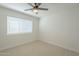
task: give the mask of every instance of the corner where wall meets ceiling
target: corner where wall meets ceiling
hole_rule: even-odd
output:
[[[45,8],[48,8],[48,11],[39,10],[38,13],[38,14],[33,13],[32,10],[28,11],[23,11],[26,9],[33,8],[26,3],[0,3],[0,6],[2,6],[6,8],[10,9],[21,12],[25,14],[27,14],[38,17],[42,18],[40,17],[45,17],[50,16],[56,14],[60,12],[64,12],[64,10],[73,9],[71,10],[75,9],[72,7],[76,7],[74,6],[78,7],[78,4],[77,4],[73,3],[75,4],[72,3],[68,4],[70,3],[61,4],[63,3],[43,3],[39,6]]]

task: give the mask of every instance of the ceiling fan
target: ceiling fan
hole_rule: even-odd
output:
[[[23,10],[26,11],[32,10],[34,13],[38,14],[38,11],[41,10],[48,10],[48,8],[42,8],[38,7],[42,4],[40,3],[33,3],[35,4],[28,3],[28,5],[29,5],[33,8]]]

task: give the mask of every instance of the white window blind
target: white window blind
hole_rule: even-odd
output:
[[[31,20],[27,20],[19,18],[7,16],[7,34],[12,34],[16,33],[14,34],[19,33],[23,33],[32,32],[32,21]]]

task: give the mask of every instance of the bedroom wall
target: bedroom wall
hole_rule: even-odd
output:
[[[39,38],[41,38],[39,40],[52,44],[54,44],[61,47],[71,50],[77,52],[79,52],[79,5],[74,6],[73,4],[71,8],[70,4],[69,6],[65,8],[65,5],[64,7],[62,3],[60,8],[59,6],[57,10],[56,8],[56,12],[53,11],[51,12],[52,14],[46,17],[41,18],[39,22],[39,34],[40,32],[39,36],[40,34]]]
[[[18,45],[30,42],[36,40],[38,37],[38,26],[39,18],[28,15],[26,15],[22,13],[12,10],[5,8],[0,6],[0,50],[6,49],[9,48],[14,47]],[[12,16],[21,18],[31,20],[33,21],[33,32],[31,33],[26,33],[11,35],[7,35],[7,16]]]

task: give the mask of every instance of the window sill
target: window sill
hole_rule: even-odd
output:
[[[6,35],[16,35],[27,34],[31,34],[33,32],[23,32],[25,33],[21,32],[23,33],[9,33]]]

